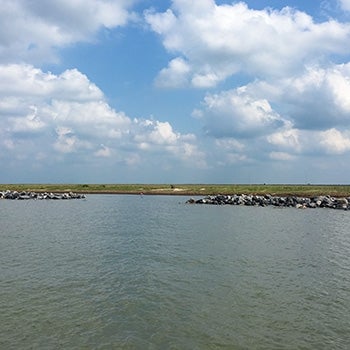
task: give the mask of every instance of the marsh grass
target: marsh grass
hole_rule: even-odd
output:
[[[224,194],[228,195],[233,194],[253,194],[262,195],[267,194],[285,196],[289,195],[311,197],[321,195],[341,196],[350,197],[350,185],[308,185],[268,184],[1,184],[0,191],[9,190],[43,192],[63,192],[90,193],[125,194],[142,194],[187,195],[211,195]]]

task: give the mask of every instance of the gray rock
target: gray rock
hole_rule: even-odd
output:
[[[320,196],[312,198],[299,197],[295,196],[273,196],[268,194],[263,196],[255,195],[236,194],[234,195],[226,195],[208,196],[204,198],[196,200],[192,199],[188,199],[187,203],[196,204],[225,205],[234,205],[257,206],[295,207],[296,208],[325,208],[342,209],[346,210],[350,209],[350,198],[335,198],[328,196]]]
[[[23,191],[21,192],[7,190],[5,191],[1,191],[0,194],[0,199],[23,200],[35,199],[37,200],[50,199],[54,200],[71,199],[82,199],[86,198],[84,194],[76,194],[71,192],[69,193],[39,193]]]

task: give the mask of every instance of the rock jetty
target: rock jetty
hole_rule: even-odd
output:
[[[34,192],[24,191],[20,192],[16,191],[4,190],[6,191],[0,191],[0,199],[21,200],[27,200],[31,199],[38,200],[60,200],[79,199],[83,199],[87,197],[83,194],[79,194],[71,192],[63,193],[51,193],[43,192],[45,193],[38,192]]]
[[[292,207],[301,209],[312,208],[324,208],[348,210],[350,209],[350,198],[342,198],[332,197],[328,195],[314,197],[312,198],[292,196],[275,196],[267,194],[265,195],[252,195],[239,194],[235,195],[224,195],[208,196],[197,200],[193,198],[189,199],[186,203],[193,204],[225,205],[259,206],[263,207],[267,206],[284,207]]]

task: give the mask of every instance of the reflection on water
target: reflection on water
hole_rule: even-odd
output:
[[[0,201],[0,349],[280,349],[347,349],[350,342],[350,212],[323,209],[307,210],[243,207],[185,205],[185,197],[89,195],[86,201]]]

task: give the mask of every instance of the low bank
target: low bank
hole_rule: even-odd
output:
[[[241,194],[250,195],[262,195],[285,196],[312,197],[324,195],[329,195],[333,197],[350,197],[350,185],[346,185],[336,184],[332,185],[294,184],[201,184],[4,184],[0,185],[0,191],[10,190],[19,192],[58,193],[70,192],[84,194],[131,194],[158,195],[174,195],[197,196],[218,195],[216,194],[229,195]]]

